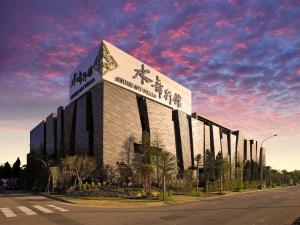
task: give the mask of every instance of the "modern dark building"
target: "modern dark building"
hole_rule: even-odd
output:
[[[51,114],[30,131],[30,152],[33,152],[55,158],[59,158],[68,155],[87,155],[94,156],[98,165],[113,164],[124,161],[121,154],[129,139],[135,140],[130,144],[137,146],[141,143],[143,131],[150,133],[150,140],[153,145],[159,142],[160,147],[174,154],[177,158],[179,170],[183,170],[193,166],[195,155],[200,154],[204,155],[207,150],[215,156],[221,151],[223,157],[231,163],[231,178],[235,177],[235,166],[241,166],[248,160],[265,162],[265,154],[259,152],[259,144],[254,140],[246,139],[241,131],[234,131],[217,123],[192,112],[192,95],[191,91],[152,68],[129,55],[104,40],[70,76],[70,101],[68,105],[58,107],[57,112]],[[262,161],[259,157],[263,157]]]

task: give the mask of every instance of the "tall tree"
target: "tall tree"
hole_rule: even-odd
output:
[[[160,174],[161,174],[159,163],[160,163],[160,158],[162,151],[163,147],[161,139],[160,140],[159,135],[157,132],[154,136],[152,143],[151,154],[151,162],[155,165],[156,169],[156,179],[157,187],[159,188],[161,184],[161,178]]]
[[[199,169],[202,162],[202,156],[201,154],[197,154],[195,158],[196,166],[196,192],[200,191],[198,190],[199,188]]]
[[[223,185],[223,165],[224,161],[223,158],[222,153],[223,152],[219,151],[216,157],[216,161],[217,175],[218,180],[219,178],[220,184],[219,193],[222,193]]]
[[[20,176],[21,169],[20,167],[21,163],[19,158],[19,156],[13,165],[12,172],[12,176],[15,178],[19,178]]]
[[[151,163],[152,153],[152,148],[150,144],[150,133],[148,132],[143,132],[142,137],[142,143],[140,146],[140,152],[135,154],[134,165],[136,178],[138,177],[141,182],[143,186],[144,191],[147,192],[151,191],[151,185],[153,177],[154,171],[153,164]]]
[[[135,137],[132,135],[130,135],[125,141],[123,145],[123,149],[121,157],[125,164],[130,165],[131,165],[134,158],[134,147]]]
[[[66,168],[67,172],[68,170],[76,179],[77,182],[78,180],[80,191],[82,186],[83,181],[89,177],[90,176],[92,176],[92,174],[96,169],[96,163],[94,158],[93,157],[85,156],[68,156],[62,160],[62,165]]]
[[[159,166],[161,173],[162,171],[163,187],[163,200],[167,199],[166,198],[166,187],[167,177],[171,178],[172,180],[172,174],[176,169],[177,164],[176,163],[176,157],[171,153],[167,151],[163,150],[160,154],[159,158],[160,158],[159,162]]]
[[[11,178],[12,170],[10,165],[7,161],[4,165],[3,170],[3,178],[7,179]]]

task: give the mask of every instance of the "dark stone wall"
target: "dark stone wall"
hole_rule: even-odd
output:
[[[142,129],[137,101],[136,94],[105,81],[103,83],[104,87],[103,88],[103,132],[103,164],[109,164],[115,166],[118,161],[124,161],[124,147],[127,143],[127,142],[131,135],[135,138],[135,142],[140,143],[142,136]]]
[[[93,155],[95,156],[97,164],[102,164],[103,162],[103,83],[98,83],[98,84],[94,86],[91,90],[91,101],[92,105],[93,121]]]
[[[77,100],[76,111],[76,118],[75,137],[75,154],[78,155],[89,155],[89,132],[87,129],[87,122],[86,124],[87,118],[87,93],[86,93]]]
[[[266,149],[264,148],[260,148],[260,154],[259,161],[260,165],[265,166],[266,164],[266,154],[265,156]]]
[[[32,153],[41,154],[45,154],[45,121],[43,121],[40,123],[34,128],[30,131],[30,152]]]
[[[180,163],[179,161],[179,166],[180,166],[182,170],[188,169],[192,164],[191,159],[192,161],[190,142],[191,144],[190,137],[190,133],[189,120],[187,115],[183,112],[176,110],[174,112],[174,117],[176,137],[178,140],[176,141],[177,149],[177,153]]]
[[[56,125],[57,121],[56,114],[53,113],[49,115],[46,120],[46,154],[50,156],[55,156],[56,154],[56,145],[57,129],[56,131],[57,123]]]
[[[255,162],[257,162],[258,164],[259,160],[259,153],[260,143],[257,141],[255,141],[255,151],[254,149],[255,154],[254,158]]]
[[[56,153],[57,159],[64,156],[64,109],[61,105],[57,110],[57,143],[56,147],[57,155]]]
[[[76,116],[76,102],[72,102],[67,106],[65,107],[64,116],[64,146],[65,154],[68,155],[74,155],[75,153],[75,136]]]

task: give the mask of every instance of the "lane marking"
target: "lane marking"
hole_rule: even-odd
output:
[[[26,214],[29,215],[34,215],[38,214],[36,213],[30,209],[24,206],[20,206],[18,207],[19,209],[20,210]]]
[[[6,217],[16,217],[17,215],[8,208],[0,208],[0,209]]]
[[[32,206],[39,210],[45,213],[49,213],[47,214],[52,213],[54,212],[42,206],[38,205],[36,205]]]
[[[69,210],[58,206],[52,205],[47,205],[47,206],[55,209],[61,212],[68,212]]]

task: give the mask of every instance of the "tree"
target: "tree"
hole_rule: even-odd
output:
[[[135,154],[134,165],[136,179],[140,180],[143,186],[144,191],[147,192],[151,191],[151,187],[152,179],[154,171],[153,165],[151,162],[152,152],[153,154],[152,148],[150,145],[150,133],[148,132],[143,132],[142,137],[142,143],[140,146],[140,152]]]
[[[21,170],[20,165],[21,163],[19,158],[19,156],[13,165],[12,172],[12,176],[15,178],[19,178],[20,176]]]
[[[117,180],[118,180],[117,171],[113,166],[109,165],[105,165],[103,168],[103,181],[104,181],[111,185],[116,184]]]
[[[79,188],[81,191],[82,184],[85,179],[86,179],[93,174],[92,173],[96,170],[96,163],[94,157],[84,156],[67,156],[66,158],[62,159],[61,163],[66,169],[68,171],[76,178],[75,183],[76,186],[76,180],[79,184]]]
[[[3,178],[4,178],[4,170],[3,172],[4,166],[1,165],[0,168],[0,179]]]
[[[122,162],[121,163],[117,163],[117,175],[118,183],[120,186],[124,186],[125,184],[126,188],[132,179],[133,173],[133,172],[132,168],[129,165]]]
[[[130,165],[131,165],[134,158],[134,145],[135,139],[133,135],[130,135],[128,139],[124,142],[122,154],[122,159],[125,164]]]
[[[223,168],[222,170],[224,161],[223,158],[222,153],[223,152],[219,151],[216,157],[216,162],[217,172],[217,176],[220,181],[220,186],[219,193],[222,193],[223,185]]]
[[[162,143],[159,137],[158,133],[156,133],[155,138],[152,142],[153,142],[152,145],[153,147],[151,149],[151,162],[155,165],[156,169],[156,179],[157,187],[160,188],[161,184],[161,178],[160,174],[161,174],[159,163],[160,159],[159,159],[161,155],[163,147]]]
[[[50,173],[48,161],[40,155],[35,153],[30,153],[28,156],[27,164],[26,168],[24,172],[24,184],[26,189],[40,192],[41,191],[49,190],[50,180]]]
[[[12,170],[10,165],[7,161],[4,165],[3,170],[3,177],[4,179],[8,179],[11,178],[12,172]]]
[[[166,196],[166,178],[168,177],[172,177],[172,173],[175,171],[177,166],[176,161],[176,157],[171,153],[167,151],[164,150],[160,153],[159,158],[159,168],[162,172],[163,184],[163,200],[165,200]]]
[[[195,158],[196,164],[196,192],[198,192],[199,186],[198,188],[199,184],[199,169],[202,162],[202,156],[201,154],[197,154]]]
[[[248,160],[247,160],[243,169],[244,169],[243,174],[243,180],[246,181],[250,181],[252,179],[251,172],[251,162]]]
[[[204,163],[205,167],[204,169],[205,177],[205,190],[206,192],[207,188],[208,181],[215,181],[216,179],[216,169],[215,171],[216,162],[214,158],[214,155],[208,148],[205,152],[205,159]]]

